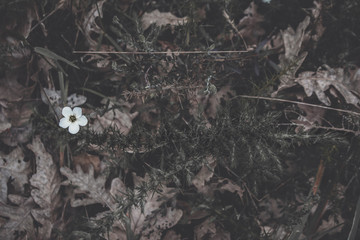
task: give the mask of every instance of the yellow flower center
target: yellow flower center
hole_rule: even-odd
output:
[[[73,123],[73,121],[74,123],[77,119],[75,115],[71,115],[69,118],[69,121]]]

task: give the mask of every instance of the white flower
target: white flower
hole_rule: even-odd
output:
[[[85,126],[88,122],[87,118],[83,115],[82,114],[82,109],[78,107],[75,107],[73,110],[69,107],[64,107],[62,110],[62,115],[65,117],[61,119],[59,123],[59,126],[63,128],[68,128],[69,126],[69,129],[68,129],[71,134],[75,134],[79,131],[80,127],[78,126]]]

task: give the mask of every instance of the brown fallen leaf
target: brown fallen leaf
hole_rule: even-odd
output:
[[[99,157],[97,156],[86,153],[81,153],[81,154],[74,156],[73,157],[73,165],[75,166],[79,165],[85,173],[88,173],[89,171],[89,166],[91,165],[93,166],[95,175],[97,175],[100,173],[101,169],[101,162]]]
[[[291,120],[291,121],[297,124],[301,125],[296,128],[295,131],[298,132],[302,129],[305,131],[307,131],[311,129],[316,125],[322,125],[323,119],[324,121],[324,116],[326,112],[326,110],[321,108],[309,106],[301,104],[298,104],[299,109],[303,111],[306,115],[301,115],[297,118],[299,119]]]

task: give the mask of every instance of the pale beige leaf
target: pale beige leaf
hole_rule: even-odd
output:
[[[150,27],[151,23],[161,27],[162,26],[170,25],[174,26],[181,25],[185,24],[188,20],[188,18],[187,17],[179,18],[168,12],[161,12],[157,9],[149,13],[145,13],[142,18],[141,21],[143,30],[145,30]]]
[[[325,91],[327,91],[330,87],[334,87],[345,99],[346,103],[351,104],[358,107],[360,101],[357,95],[356,95],[351,91],[353,90],[349,78],[344,74],[344,70],[340,68],[333,69],[329,68],[327,69],[318,69],[317,73],[311,72],[304,72],[300,73],[298,77],[295,81],[303,87],[306,94],[309,97],[315,93],[318,99],[327,106],[331,105],[330,99],[326,96]]]

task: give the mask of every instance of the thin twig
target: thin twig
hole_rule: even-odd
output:
[[[351,130],[349,129],[333,127],[320,126],[314,125],[310,125],[310,126],[305,124],[291,123],[283,123],[281,124],[277,124],[280,126],[296,126],[305,127],[309,127],[317,129],[321,129],[328,130],[337,131],[341,132],[352,133],[356,135],[360,134],[359,133],[358,131]]]
[[[347,113],[355,115],[360,116],[360,113],[348,110],[341,109],[330,107],[319,105],[307,103],[296,101],[289,100],[276,98],[265,97],[257,96],[243,95],[239,95],[232,98],[232,99],[240,97],[241,98],[258,99],[265,100],[282,102],[291,103],[308,106],[320,108],[329,110]]]
[[[172,54],[176,55],[185,54],[218,54],[237,53],[247,53],[250,51],[241,51],[239,50],[227,51],[223,50],[225,51],[164,51],[144,52],[140,52],[136,51],[134,52],[116,51],[73,51],[74,54],[113,54],[140,55],[161,55]]]

